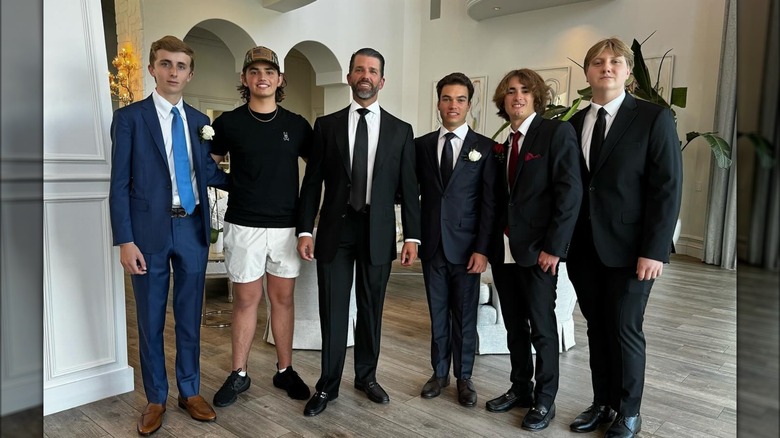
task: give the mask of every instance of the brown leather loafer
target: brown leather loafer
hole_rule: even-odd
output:
[[[164,404],[148,403],[137,423],[137,430],[140,435],[147,436],[155,432],[161,427],[163,418],[166,408]]]
[[[178,403],[179,407],[186,409],[193,419],[200,421],[214,421],[216,418],[216,413],[203,397],[199,395],[192,396],[185,399],[180,394],[178,397]]]

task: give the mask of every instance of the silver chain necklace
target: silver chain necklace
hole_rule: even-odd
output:
[[[266,123],[270,122],[275,119],[275,118],[278,113],[279,106],[277,104],[277,106],[272,117],[271,118],[267,120],[263,120],[254,115],[254,114],[248,104],[247,107],[250,115],[259,122]]]

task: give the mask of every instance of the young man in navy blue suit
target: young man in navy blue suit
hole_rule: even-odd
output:
[[[114,114],[111,130],[113,147],[109,202],[114,244],[120,246],[120,260],[125,272],[131,275],[138,319],[140,361],[147,404],[137,424],[138,434],[150,435],[160,428],[166,407],[168,388],[163,341],[171,266],[174,275],[173,307],[176,335],[176,378],[178,390],[178,404],[198,421],[214,421],[216,413],[200,394],[200,323],[210,232],[207,185],[227,188],[227,175],[219,170],[210,156],[210,133],[208,117],[183,102],[182,94],[194,71],[194,53],[187,44],[173,36],[167,36],[151,44],[148,71],[155,78],[156,88],[148,98],[119,109]]]
[[[494,189],[496,164],[490,153],[494,141],[471,130],[466,122],[475,88],[469,78],[462,73],[451,73],[437,82],[438,108],[442,121],[440,129],[416,139],[417,174],[421,195],[421,226],[422,238],[419,254],[422,264],[431,321],[431,363],[434,373],[421,390],[422,398],[433,398],[439,396],[442,388],[449,385],[450,362],[457,380],[458,400],[462,406],[474,406],[478,399],[471,378],[474,362],[477,339],[476,329],[480,274],[486,270],[488,247],[493,226],[495,204]]]
[[[578,433],[596,430],[600,424],[612,422],[605,436],[611,438],[634,438],[641,429],[640,407],[644,383],[646,343],[642,329],[645,309],[654,280],[662,274],[663,264],[669,262],[672,237],[680,207],[682,173],[680,148],[673,116],[668,109],[633,97],[624,91],[633,66],[633,52],[626,44],[614,37],[597,43],[589,49],[584,61],[584,72],[593,92],[590,105],[573,116],[571,120],[581,144],[580,160],[584,195],[568,258],[568,273],[576,291],[581,311],[587,321],[593,391],[593,403],[571,423],[570,428]]]
[[[568,123],[543,118],[549,89],[538,73],[528,69],[512,70],[499,82],[493,100],[501,117],[510,122],[511,136],[495,157],[503,164],[497,174],[496,193],[496,224],[490,260],[507,332],[507,343],[510,353],[512,386],[506,393],[487,402],[485,407],[491,412],[504,412],[516,406],[531,407],[520,426],[528,431],[545,429],[556,414],[554,401],[558,391],[559,371],[558,359],[559,347],[555,309],[558,264],[566,255],[579,210],[582,194],[577,143],[574,131]],[[535,368],[531,349],[532,344],[536,352]]]

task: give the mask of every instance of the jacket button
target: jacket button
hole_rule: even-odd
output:
[[[351,184],[347,184],[347,188],[351,188]]]
[[[589,191],[591,192],[595,191],[595,187],[591,187],[593,186],[589,187]]]
[[[341,218],[345,218],[346,216],[346,214],[342,214],[341,217]]]

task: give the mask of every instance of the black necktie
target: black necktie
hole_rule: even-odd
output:
[[[352,183],[350,197],[350,203],[353,209],[357,211],[362,211],[366,204],[367,182],[368,154],[368,132],[367,123],[365,117],[369,110],[365,108],[360,108],[356,110],[360,115],[355,135],[351,174]]]
[[[598,110],[597,119],[595,123],[592,135],[589,156],[589,170],[592,172],[598,160],[602,144],[605,137],[606,119],[605,120],[606,111],[603,107]]]
[[[446,188],[453,172],[453,155],[451,139],[456,136],[453,132],[449,132],[445,134],[445,140],[442,151],[440,165],[440,171],[442,179],[443,187]]]

